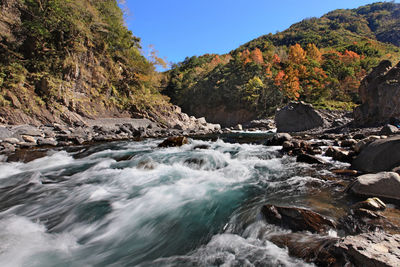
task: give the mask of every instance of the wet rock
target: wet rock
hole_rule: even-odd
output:
[[[361,152],[355,159],[352,164],[352,168],[364,172],[368,173],[392,170],[395,167],[400,166],[400,136],[394,136],[386,139],[382,139],[374,141],[364,148]]]
[[[283,207],[271,205],[264,205],[261,210],[261,212],[268,223],[274,224],[279,226],[285,228],[289,229],[293,231],[305,231],[316,232],[320,233],[328,231],[330,228],[334,228],[335,226],[333,222],[317,213],[309,210],[299,208],[289,207]]]
[[[194,150],[199,149],[208,149],[211,147],[208,145],[196,145],[198,146],[194,146],[193,150],[194,148]]]
[[[200,168],[205,164],[205,160],[201,158],[189,158],[184,161],[184,164],[188,165],[192,167],[195,167],[196,169]]]
[[[274,135],[273,134],[272,138],[266,141],[265,145],[270,146],[278,146],[282,145],[285,141],[290,141],[292,138],[290,134],[286,133],[278,133]]]
[[[138,163],[137,167],[138,169],[151,170],[155,169],[157,165],[154,161],[150,159],[145,159],[147,160],[143,160]]]
[[[340,238],[338,238],[327,236],[307,235],[296,233],[291,233],[289,234],[275,235],[270,238],[270,241],[276,245],[282,248],[287,248],[290,256],[300,258],[307,262],[316,264],[318,266],[344,266],[346,262],[345,257],[336,253],[335,246]]]
[[[378,198],[376,197],[372,198],[368,198],[367,200],[363,201],[357,203],[352,206],[353,209],[365,209],[374,211],[385,210],[386,206],[384,202]]]
[[[332,159],[334,160],[344,162],[352,162],[353,158],[353,156],[349,151],[345,151],[335,147],[329,146],[325,153],[326,156],[334,158]]]
[[[355,145],[356,143],[357,145],[357,141],[354,139],[349,139],[345,140],[344,139],[341,143],[340,141],[340,146],[343,147],[351,147]]]
[[[379,197],[391,201],[400,201],[400,175],[394,172],[383,172],[375,174],[368,174],[360,176],[357,179],[349,188],[350,192],[354,193],[355,195],[371,197]]]
[[[323,126],[324,125],[324,121],[322,117],[310,104],[306,104],[302,102],[292,102],[276,112],[275,121],[278,132],[297,132],[304,131]]]
[[[381,135],[392,135],[398,133],[399,133],[399,129],[395,126],[394,125],[386,124],[386,125],[382,127],[381,131],[378,133]]]
[[[300,154],[299,156],[298,154],[296,161],[298,162],[302,162],[310,164],[323,164],[327,163],[323,160],[315,156],[307,154]]]
[[[375,267],[378,266],[400,266],[400,235],[392,235],[381,232],[375,232],[373,233],[367,233],[354,236],[348,236],[344,238],[338,243],[335,245],[338,251],[339,251],[346,255],[355,266]]]
[[[158,145],[158,147],[177,147],[181,146],[185,144],[188,144],[188,140],[186,137],[182,136],[173,136],[175,137],[170,137],[168,138]]]

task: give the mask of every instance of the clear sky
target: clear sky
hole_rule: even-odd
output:
[[[141,38],[144,51],[151,44],[159,52],[159,56],[171,62],[176,63],[183,60],[186,56],[201,55],[207,53],[226,53],[249,41],[262,35],[284,30],[294,23],[310,17],[319,17],[332,10],[342,8],[353,8],[363,5],[372,3],[377,1],[359,0],[244,0],[126,0],[126,5],[129,11],[126,21],[129,28],[135,35]]]

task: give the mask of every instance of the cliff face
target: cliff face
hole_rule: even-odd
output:
[[[110,117],[146,117],[159,120],[172,109],[167,99],[158,92],[158,74],[153,65],[141,55],[139,40],[124,26],[123,15],[115,0],[94,1],[90,0],[73,0],[69,1],[53,0],[0,0],[0,83],[0,115],[3,123],[31,123],[35,124],[55,122],[72,123],[87,118]]]
[[[382,124],[388,122],[393,118],[400,119],[400,61],[396,66],[392,67],[392,63],[389,61],[382,61],[369,75],[364,78],[359,89],[360,98],[361,98],[363,104],[356,108],[354,112],[354,119],[356,124],[361,125],[367,125]]]

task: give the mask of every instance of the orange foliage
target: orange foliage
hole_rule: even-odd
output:
[[[289,60],[294,63],[299,64],[305,61],[305,58],[306,54],[302,47],[298,44],[296,44],[291,46],[290,45],[289,52]]]
[[[274,64],[279,64],[281,61],[280,57],[276,54],[274,54],[273,59],[274,60],[272,60]]]
[[[251,55],[250,56],[253,62],[257,63],[258,64],[263,64],[264,62],[263,55],[260,49],[259,48],[255,48],[255,49],[251,51]]]
[[[244,63],[245,64],[249,63],[250,61],[251,63],[250,55],[250,51],[247,49],[245,49],[242,53],[240,59],[241,57],[241,59]]]
[[[281,86],[284,76],[285,78],[285,73],[282,69],[281,71],[279,71],[275,78],[275,85],[280,86]]]
[[[342,56],[342,60],[346,63],[350,63],[355,61],[360,60],[360,56],[356,53],[355,52],[346,50]]]

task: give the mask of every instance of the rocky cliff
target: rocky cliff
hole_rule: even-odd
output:
[[[400,63],[393,67],[391,61],[382,61],[371,73],[362,80],[359,92],[362,104],[354,110],[354,119],[356,125],[367,125],[382,124],[394,119],[400,117]]]

